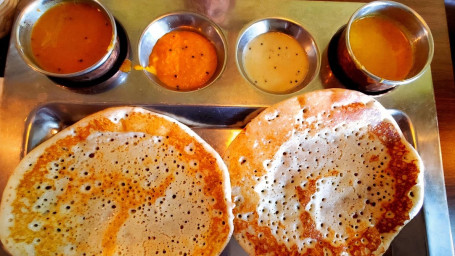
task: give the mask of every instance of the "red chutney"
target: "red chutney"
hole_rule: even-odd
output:
[[[203,36],[195,32],[177,30],[166,34],[158,40],[149,57],[149,66],[151,71],[157,76],[160,81],[172,89],[186,91],[200,88],[206,84],[214,74],[217,67],[217,54],[214,45],[207,39]]]
[[[31,40],[31,44],[33,55],[39,66],[43,69],[50,72],[64,74],[77,72],[85,69],[93,65],[101,59],[107,52],[111,42],[113,30],[109,18],[95,6],[89,4],[69,2],[65,2],[57,5],[46,11],[39,19],[32,29]]]

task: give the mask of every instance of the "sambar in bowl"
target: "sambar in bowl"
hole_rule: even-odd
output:
[[[15,33],[16,46],[19,53],[27,64],[36,71],[51,77],[67,79],[73,81],[85,81],[100,77],[110,69],[118,56],[119,48],[115,20],[108,10],[97,1],[85,0],[68,1],[64,0],[47,1],[39,0],[31,3],[20,14],[15,25]]]
[[[369,93],[381,93],[401,85],[409,84],[417,79],[428,70],[434,54],[434,43],[430,29],[421,16],[409,7],[397,2],[389,1],[373,1],[363,6],[352,15],[345,28],[338,44],[337,58],[344,74],[351,80],[352,86],[361,91]]]

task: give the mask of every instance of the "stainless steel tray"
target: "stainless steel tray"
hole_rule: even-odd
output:
[[[52,80],[31,70],[18,55],[13,43],[10,44],[5,73],[5,83],[1,95],[0,118],[0,190],[2,191],[10,174],[24,154],[44,139],[48,138],[64,127],[95,111],[114,105],[139,105],[172,115],[189,125],[204,138],[221,154],[243,126],[264,107],[301,93],[323,88],[344,87],[334,76],[329,64],[328,47],[330,40],[347,21],[352,13],[363,4],[357,3],[292,1],[225,1],[217,6],[211,1],[169,1],[147,0],[126,1],[100,0],[113,14],[128,36],[129,47],[129,57],[134,65],[139,63],[137,46],[141,33],[152,20],[166,13],[188,10],[210,16],[222,29],[227,41],[228,52],[226,68],[219,79],[213,84],[203,90],[183,93],[168,90],[154,83],[141,71],[132,70],[128,73],[118,73],[117,79],[112,79],[98,86],[83,90],[71,90],[60,85],[58,81]],[[397,88],[384,94],[375,96],[385,107],[391,110],[407,137],[417,148],[425,164],[425,194],[424,207],[417,217],[403,229],[392,245],[387,255],[453,255],[450,228],[442,167],[431,73],[429,69],[421,78],[411,84]],[[258,90],[243,78],[236,65],[235,44],[240,31],[248,22],[266,17],[280,17],[290,19],[300,24],[312,34],[320,51],[321,59],[321,69],[318,76],[304,89],[289,95],[273,95]],[[240,248],[233,239],[222,255],[244,255]]]

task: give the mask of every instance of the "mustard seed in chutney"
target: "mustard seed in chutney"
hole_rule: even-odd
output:
[[[267,32],[256,37],[248,43],[243,52],[244,69],[249,79],[259,88],[272,93],[285,93],[291,91],[303,82],[308,72],[309,66],[308,56],[300,44],[292,37],[286,34],[279,32]]]

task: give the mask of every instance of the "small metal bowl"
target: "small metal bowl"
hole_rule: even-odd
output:
[[[36,71],[53,78],[62,79],[72,82],[79,82],[88,81],[100,77],[108,72],[113,66],[119,54],[120,49],[117,37],[117,30],[114,18],[106,8],[98,2],[93,0],[37,0],[32,2],[22,10],[17,19],[14,26],[14,32],[15,44],[19,54],[30,67]],[[33,26],[44,13],[49,9],[64,2],[81,3],[87,3],[94,6],[108,17],[112,27],[112,35],[111,42],[104,56],[97,62],[91,66],[83,70],[77,72],[61,74],[47,71],[41,68],[33,57],[31,46],[31,37]]]
[[[317,75],[320,69],[320,56],[319,51],[314,39],[309,32],[300,25],[292,21],[281,18],[267,18],[255,21],[246,26],[240,33],[240,35],[237,41],[236,50],[236,57],[237,65],[244,78],[257,88],[262,91],[275,94],[286,94],[295,92],[300,90],[307,86]],[[309,65],[309,70],[302,82],[289,91],[279,93],[266,91],[256,86],[254,82],[248,76],[245,70],[243,60],[244,52],[248,43],[256,37],[267,32],[280,32],[288,35],[297,40],[307,54]]]
[[[226,41],[220,28],[214,23],[207,18],[199,14],[188,12],[178,12],[164,15],[151,22],[146,28],[142,34],[138,46],[138,52],[139,62],[142,67],[147,67],[149,64],[149,57],[155,45],[160,38],[171,31],[178,30],[192,31],[200,34],[207,38],[214,46],[217,54],[217,67],[212,77],[202,86],[195,90],[199,90],[208,86],[214,82],[222,73],[225,67],[227,55]],[[159,80],[157,76],[143,69],[146,76],[156,83],[168,89],[176,91],[175,89],[169,87]],[[184,92],[186,91],[180,90],[178,92]]]
[[[427,69],[431,63],[434,51],[434,44],[430,29],[420,15],[410,8],[400,3],[389,1],[374,1],[363,6],[352,15],[344,31],[341,36],[338,46],[338,61],[346,76],[353,82],[356,89],[366,92],[375,93],[389,90],[397,86],[407,84],[419,78]],[[362,18],[376,15],[385,17],[398,24],[412,45],[414,59],[412,68],[406,77],[402,80],[397,81],[385,79],[374,74],[367,70],[356,58],[350,46],[349,33],[353,22]]]

